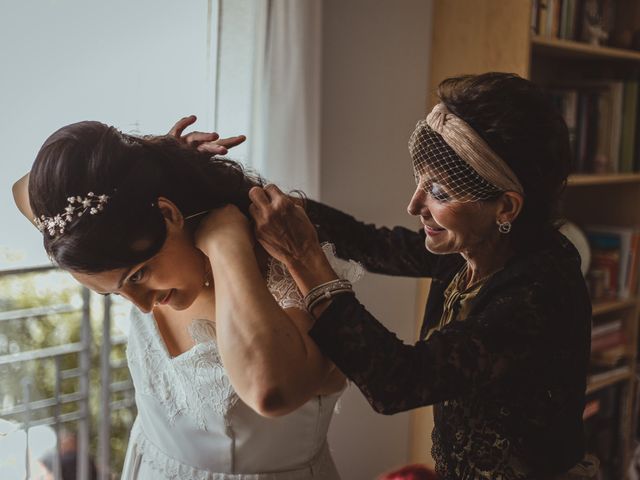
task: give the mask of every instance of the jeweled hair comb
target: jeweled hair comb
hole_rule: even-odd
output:
[[[48,231],[49,236],[53,237],[59,234],[64,234],[66,226],[75,218],[80,217],[87,212],[92,216],[102,211],[110,198],[108,195],[97,195],[90,191],[86,197],[76,196],[71,196],[67,198],[68,202],[65,211],[52,217],[48,217],[44,215],[34,219],[35,226],[42,232]]]

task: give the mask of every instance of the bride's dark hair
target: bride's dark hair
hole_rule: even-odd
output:
[[[96,273],[130,266],[146,261],[159,251],[166,238],[165,222],[157,204],[158,197],[164,197],[176,204],[185,217],[232,203],[247,215],[250,202],[248,192],[253,186],[262,184],[261,179],[245,172],[241,165],[230,160],[217,158],[183,145],[172,137],[157,137],[142,139],[121,134],[118,130],[98,122],[87,121],[68,125],[53,133],[45,142],[36,156],[29,178],[29,195],[31,207],[36,217],[53,217],[64,212],[68,204],[68,197],[107,194],[110,198],[103,211],[96,215],[87,214],[74,218],[65,228],[65,232],[51,237],[45,229],[43,234],[45,250],[61,268],[86,273]]]

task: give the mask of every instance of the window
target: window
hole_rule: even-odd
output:
[[[89,2],[81,0],[61,0],[53,2],[22,2],[14,0],[0,18],[0,41],[7,47],[0,51],[3,73],[0,77],[0,104],[4,113],[0,121],[4,141],[0,143],[1,170],[0,189],[3,200],[0,204],[3,226],[0,241],[0,269],[47,263],[38,232],[25,221],[13,206],[10,191],[12,183],[27,171],[44,140],[60,126],[82,120],[98,120],[130,133],[163,134],[181,117],[190,114],[198,115],[197,130],[212,131],[223,125],[222,135],[247,134],[250,128],[255,35],[254,18],[258,3],[250,0],[201,0],[185,3],[168,0]],[[247,163],[247,145],[234,150],[233,157]],[[219,31],[220,22],[224,20],[224,29]]]

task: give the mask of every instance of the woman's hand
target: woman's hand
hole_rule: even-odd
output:
[[[232,245],[236,246],[244,244],[253,247],[253,235],[249,220],[235,205],[227,205],[227,206],[214,210],[207,214],[201,222],[195,234],[195,240],[196,246],[212,259],[213,251],[217,248],[226,245]]]
[[[305,295],[315,286],[337,278],[319,243],[317,233],[314,227],[301,204],[284,194],[274,185],[268,185],[264,188],[254,187],[248,192],[253,203],[249,206],[249,211],[255,222],[256,238],[267,252],[286,266],[294,279],[300,291]]]
[[[214,132],[209,133],[201,132],[193,132],[183,135],[183,131],[189,126],[195,123],[198,118],[194,115],[180,119],[171,129],[167,135],[175,138],[189,146],[203,152],[208,152],[214,155],[223,155],[227,154],[229,149],[234,147],[244,142],[246,137],[242,135],[220,139],[218,134]]]
[[[253,203],[249,206],[249,211],[255,222],[255,228],[256,238],[270,255],[288,266],[303,262],[310,252],[321,250],[315,228],[300,203],[281,192],[277,186],[270,184],[263,188],[255,187],[249,191],[249,196]]]

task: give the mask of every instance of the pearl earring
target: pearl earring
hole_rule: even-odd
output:
[[[208,259],[207,260],[205,256],[205,273],[204,278],[203,287],[208,287],[211,285],[210,276],[211,271],[210,266]]]

